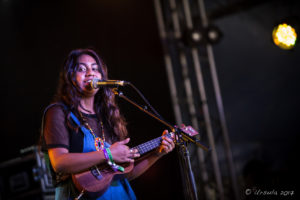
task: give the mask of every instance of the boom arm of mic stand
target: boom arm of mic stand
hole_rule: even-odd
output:
[[[113,90],[114,94],[122,98],[136,107],[145,113],[149,115],[165,125],[171,129],[173,133],[174,132],[177,133],[184,141],[191,142],[195,144],[199,147],[206,151],[208,151],[211,149],[205,145],[199,141],[199,140],[192,136],[190,136],[184,132],[180,129],[161,119],[152,113],[142,107],[135,102],[131,100],[123,94],[123,92],[118,90],[117,88],[113,88]]]

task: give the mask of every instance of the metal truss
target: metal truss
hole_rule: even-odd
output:
[[[190,124],[201,133],[198,138],[206,143],[210,146],[211,150],[208,154],[194,145],[189,145],[190,157],[192,168],[196,182],[198,194],[196,196],[191,194],[191,182],[185,172],[183,164],[181,164],[183,184],[186,199],[218,199],[222,200],[227,199],[239,199],[237,181],[235,173],[223,106],[214,58],[212,45],[207,42],[192,44],[187,42],[186,33],[191,30],[204,30],[209,24],[206,15],[205,8],[203,0],[154,0],[155,8],[160,36],[164,51],[164,57],[173,107],[177,124]],[[224,154],[225,162],[219,158],[219,154]]]

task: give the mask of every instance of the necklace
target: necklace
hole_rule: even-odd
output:
[[[79,113],[84,123],[84,124],[89,130],[93,136],[94,140],[94,144],[97,151],[103,150],[104,148],[105,137],[104,130],[103,122],[100,120],[102,136],[103,139],[100,138],[102,137],[97,137],[94,133],[94,132],[90,126],[89,125],[86,118],[84,117],[83,116],[81,112],[79,110]]]

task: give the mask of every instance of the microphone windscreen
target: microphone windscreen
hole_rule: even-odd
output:
[[[98,88],[98,84],[97,83],[101,80],[99,79],[93,79],[91,82],[91,86],[93,89],[97,89]]]

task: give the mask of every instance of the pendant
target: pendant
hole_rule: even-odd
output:
[[[95,147],[97,151],[103,150],[104,148],[104,144],[103,140],[99,137],[96,137],[95,140]]]

